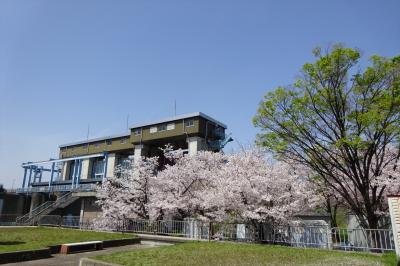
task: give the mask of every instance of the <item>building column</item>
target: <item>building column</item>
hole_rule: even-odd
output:
[[[23,181],[22,188],[25,188],[26,179],[27,175],[27,169],[28,168],[24,167],[24,176]]]
[[[81,176],[82,164],[82,160],[76,160],[77,166],[76,181],[76,187],[79,187]]]
[[[85,197],[83,197],[81,198],[81,202],[80,217],[80,224],[82,224],[84,220],[84,216],[85,204]]]
[[[106,177],[106,175],[108,167],[108,156],[109,156],[108,152],[104,152],[104,166],[103,173],[103,177],[102,181],[104,182],[104,180]]]
[[[41,202],[41,198],[42,198],[40,193],[32,193],[31,199],[30,210],[29,212],[32,212],[32,210],[39,206]]]
[[[29,166],[29,177],[27,187],[30,187],[31,183],[32,171],[32,166]]]
[[[76,178],[77,174],[77,170],[78,162],[79,161],[75,160],[74,161],[71,178],[71,187],[74,188],[75,186]]]
[[[90,174],[89,171],[90,159],[83,159],[81,162],[81,179],[88,179]]]
[[[146,150],[147,152],[146,146],[142,144],[138,145],[135,145],[134,150],[134,160],[137,160],[141,158],[141,157],[146,155]]]
[[[52,163],[51,172],[49,184],[49,192],[51,189],[54,177],[55,164],[54,162]]]
[[[115,153],[110,153],[109,155],[108,153],[107,163],[107,167],[105,175],[107,177],[113,177],[114,175],[114,171],[116,159],[116,157]]]
[[[205,142],[204,138],[198,137],[189,137],[188,139],[187,137],[188,149],[188,154],[190,155],[194,155],[199,151],[203,150],[207,150],[207,146],[205,143]]]
[[[62,173],[62,180],[65,180],[63,181],[67,180],[68,176],[69,173],[68,168],[70,162],[69,161],[65,161],[63,162]]]

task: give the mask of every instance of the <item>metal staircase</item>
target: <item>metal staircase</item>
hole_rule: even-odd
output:
[[[73,192],[69,192],[60,197],[55,201],[48,201],[40,205],[34,209],[30,212],[24,215],[17,218],[16,220],[16,224],[21,225],[33,225],[37,222],[38,218],[42,215],[46,215],[50,213],[58,208],[63,208],[69,205],[79,198],[80,197],[74,196]]]
[[[222,134],[218,133],[221,139],[210,141],[208,141],[208,143],[209,147],[213,150],[222,150],[227,143],[233,141],[233,139],[231,136],[231,134],[225,135],[223,132]]]

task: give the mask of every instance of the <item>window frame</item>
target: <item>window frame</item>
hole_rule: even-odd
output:
[[[175,130],[175,123],[168,123],[166,129],[168,130],[166,131]]]
[[[158,132],[158,127],[156,126],[151,126],[149,130],[150,134],[153,134]]]
[[[157,132],[162,132],[167,130],[167,125],[165,124],[161,124],[157,126]]]
[[[142,133],[142,129],[141,128],[137,128],[133,130],[134,132],[133,131],[134,135],[135,136],[140,136]]]
[[[184,126],[187,127],[193,127],[194,125],[194,119],[193,118],[191,119],[186,119],[184,122]]]

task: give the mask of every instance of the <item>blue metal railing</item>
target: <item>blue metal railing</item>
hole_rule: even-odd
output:
[[[15,193],[23,193],[44,192],[58,192],[79,191],[95,191],[98,185],[91,183],[88,184],[80,184],[73,187],[71,184],[65,185],[55,185],[50,187],[46,186],[38,187],[33,187],[23,188],[11,189],[7,190],[8,192]]]

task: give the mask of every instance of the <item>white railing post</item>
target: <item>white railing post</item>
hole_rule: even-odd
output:
[[[395,247],[397,257],[400,262],[400,196],[389,196],[388,199],[389,210],[391,219],[392,228]]]

